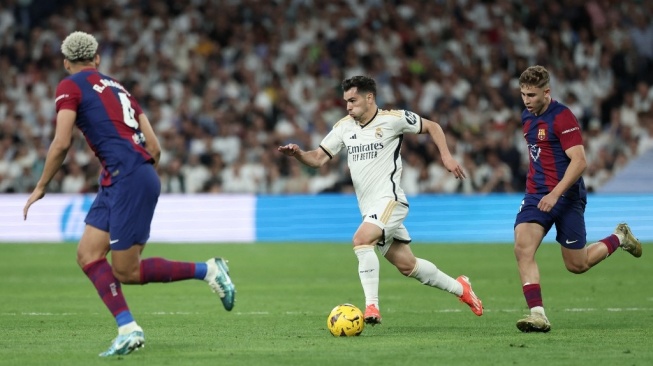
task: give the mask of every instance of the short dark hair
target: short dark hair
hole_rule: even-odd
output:
[[[546,87],[550,83],[550,78],[548,70],[542,66],[538,65],[528,67],[520,76],[519,81],[520,86],[532,86],[540,88]]]
[[[351,78],[345,80],[341,84],[342,89],[344,93],[345,92],[352,88],[356,87],[359,94],[372,93],[376,97],[377,90],[376,87],[376,83],[374,79],[370,77],[364,76],[355,76]]]

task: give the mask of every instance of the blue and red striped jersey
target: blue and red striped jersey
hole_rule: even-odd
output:
[[[145,148],[145,138],[139,127],[138,118],[142,111],[136,100],[131,95],[121,84],[112,78],[100,73],[94,68],[90,68],[69,76],[60,82],[56,90],[56,113],[65,108],[77,112],[75,124],[81,130],[89,145],[101,162],[103,169],[100,179],[101,186],[109,186],[122,177],[127,175],[136,168],[146,162],[152,163],[155,161]]]
[[[537,116],[525,109],[522,114],[522,127],[524,137],[528,145],[530,162],[527,176],[526,189],[526,194],[549,194],[562,179],[570,163],[571,159],[566,155],[565,151],[573,146],[582,145],[583,141],[579,123],[568,107],[556,101],[552,100],[545,112]],[[570,198],[586,198],[586,191],[583,179],[581,176],[564,195]]]

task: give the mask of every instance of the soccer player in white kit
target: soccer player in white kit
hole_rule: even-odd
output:
[[[343,148],[347,149],[348,164],[363,220],[353,237],[353,246],[359,262],[358,270],[366,301],[365,322],[372,325],[381,323],[378,292],[380,262],[373,248],[375,248],[404,275],[415,278],[423,284],[438,288],[454,294],[478,316],[483,314],[482,302],[475,294],[467,277],[463,276],[454,279],[440,270],[431,262],[414,256],[409,245],[411,238],[403,223],[408,213],[409,204],[400,185],[402,166],[400,151],[404,133],[429,134],[440,151],[444,166],[460,180],[466,177],[462,168],[449,151],[443,131],[439,124],[406,110],[381,110],[376,103],[376,82],[367,76],[356,76],[342,81],[343,97],[346,102],[348,116],[338,121],[316,150],[304,151],[296,144],[281,145],[278,150],[288,156],[292,156],[305,165],[317,168],[328,162]]]

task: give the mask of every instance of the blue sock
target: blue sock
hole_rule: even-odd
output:
[[[115,317],[118,327],[128,324],[134,321],[134,319],[130,311],[122,311]]]
[[[195,273],[194,278],[197,279],[203,280],[206,276],[207,270],[207,264],[203,262],[199,263],[196,263],[195,268]]]

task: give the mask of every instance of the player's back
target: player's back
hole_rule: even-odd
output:
[[[144,163],[154,161],[144,146],[145,142],[144,136],[139,127],[138,116],[143,112],[137,102],[121,84],[112,78],[102,74],[93,68],[89,68],[68,77],[61,82],[57,88],[56,97],[56,108],[58,113],[61,109],[69,109],[77,112],[75,124],[83,133],[88,143],[102,163],[103,169],[101,184],[106,186],[111,184]]]

